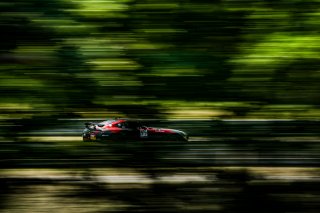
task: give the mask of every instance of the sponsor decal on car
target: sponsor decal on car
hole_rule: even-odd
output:
[[[96,136],[93,134],[91,134],[90,137],[91,140],[96,140]]]

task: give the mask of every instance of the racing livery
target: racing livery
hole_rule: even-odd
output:
[[[188,141],[188,135],[184,132],[179,130],[162,128],[147,127],[141,124],[139,121],[126,119],[117,119],[113,120],[107,120],[96,124],[91,122],[85,124],[86,127],[83,132],[83,141],[133,141],[141,140],[152,141]]]

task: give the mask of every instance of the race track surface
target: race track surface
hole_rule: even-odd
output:
[[[236,135],[235,131],[218,135],[192,135],[188,143],[166,142],[134,142],[112,143],[83,142],[78,134],[79,127],[66,131],[57,128],[53,133],[44,130],[37,134],[24,134],[14,140],[2,138],[0,153],[0,206],[1,212],[132,212],[277,212],[317,212],[320,206],[320,138],[315,134],[279,134],[270,136],[266,134],[256,135]]]

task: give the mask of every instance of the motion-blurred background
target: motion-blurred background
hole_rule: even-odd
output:
[[[0,5],[0,167],[0,212],[189,212],[318,212],[320,200],[319,179],[320,119],[320,0],[282,0],[41,0],[1,0]],[[151,125],[181,129],[190,134],[190,144],[149,143],[125,144],[90,144],[80,141],[84,121],[98,121],[114,117],[140,118]]]

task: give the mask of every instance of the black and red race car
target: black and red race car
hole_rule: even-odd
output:
[[[98,123],[94,123],[90,122],[85,124],[86,127],[83,132],[83,141],[144,141],[188,141],[188,135],[184,132],[179,130],[162,128],[157,128],[144,126],[141,122],[137,120],[125,119],[116,119],[112,120],[108,120]]]

